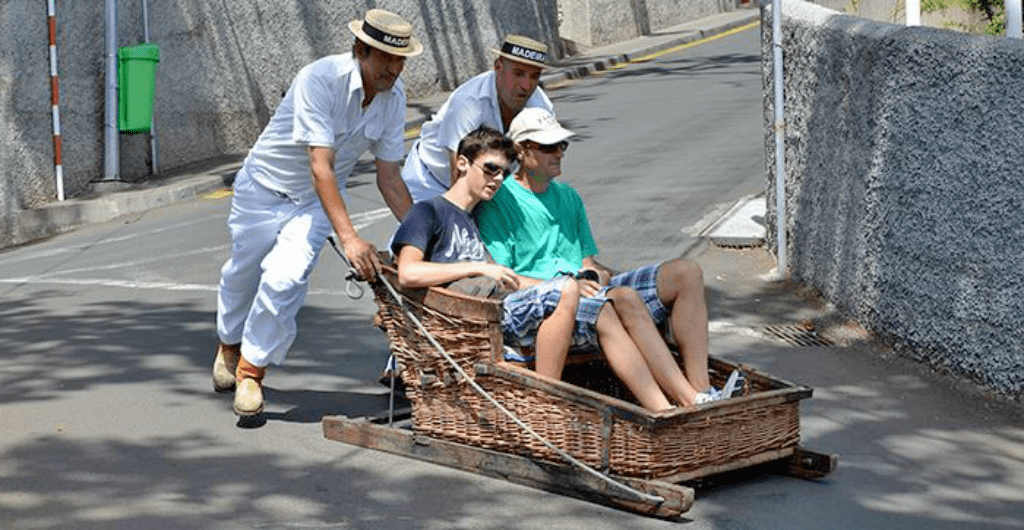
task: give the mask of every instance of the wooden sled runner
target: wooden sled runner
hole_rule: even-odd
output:
[[[383,281],[372,284],[379,309],[377,322],[387,334],[411,407],[412,429],[393,428],[366,420],[337,417],[324,418],[323,427],[326,438],[432,462],[654,516],[672,518],[688,510],[694,502],[694,490],[678,483],[773,461],[783,462],[789,475],[820,479],[837,466],[837,457],[807,451],[799,446],[799,401],[811,397],[812,389],[784,381],[754,369],[713,358],[708,361],[712,383],[721,389],[732,370],[741,369],[746,379],[742,397],[654,414],[639,406],[601,359],[570,359],[562,381],[546,378],[526,368],[503,362],[500,302],[472,297],[440,288],[400,291],[401,303]],[[482,395],[481,389],[546,442],[540,440]],[[392,287],[398,285],[395,270],[385,266],[384,277]],[[580,461],[601,474],[583,472],[566,459]],[[457,371],[436,346],[440,346],[461,369]],[[430,333],[430,338],[420,331],[417,321]]]

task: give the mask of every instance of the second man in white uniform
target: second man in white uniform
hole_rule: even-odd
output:
[[[508,35],[499,50],[493,50],[498,56],[493,63],[493,70],[482,73],[470,79],[458,87],[430,120],[422,126],[421,137],[411,148],[402,169],[402,176],[414,201],[435,197],[447,191],[451,183],[453,162],[459,142],[470,132],[481,126],[486,126],[504,133],[513,119],[524,107],[540,107],[553,114],[553,106],[545,92],[538,86],[543,68],[548,64],[547,46],[532,39],[518,35]]]

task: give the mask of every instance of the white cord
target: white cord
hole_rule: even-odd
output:
[[[528,433],[567,461],[588,473],[646,502],[660,504],[666,500],[662,497],[648,494],[613,479],[593,469],[585,463],[573,457],[548,441],[503,406],[473,380],[429,333],[415,315],[405,307],[402,298],[382,274],[377,276],[379,278],[408,316],[427,339],[471,386],[478,393]]]
[[[348,270],[345,275],[346,285],[345,293],[352,299],[361,299],[365,292],[365,288],[359,282],[358,272],[353,267],[351,263],[338,247],[333,236],[328,236],[327,240],[335,251],[344,262],[348,268]]]

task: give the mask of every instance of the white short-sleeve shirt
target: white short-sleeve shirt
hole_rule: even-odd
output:
[[[311,183],[311,172],[307,146],[333,147],[335,154],[335,172],[343,197],[348,198],[345,188],[346,181],[360,156],[368,150],[379,160],[399,162],[404,156],[404,132],[406,100],[402,81],[397,79],[390,92],[376,94],[369,106],[362,108],[364,95],[359,64],[349,53],[321,58],[302,68],[296,76],[270,121],[249,153],[242,169],[264,187],[286,195],[296,201],[315,200],[316,196]]]
[[[483,124],[504,133],[496,89],[496,73],[492,70],[480,74],[468,80],[457,88],[429,121],[423,125],[416,155],[429,174],[424,171],[407,171],[403,168],[403,177],[411,189],[416,185],[412,180],[434,177],[445,189],[450,185],[450,164],[449,151],[456,152],[460,141],[467,134]],[[542,89],[538,86],[526,103],[525,107],[541,107],[554,114],[553,105]]]

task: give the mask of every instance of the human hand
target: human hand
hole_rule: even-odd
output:
[[[483,269],[483,274],[494,279],[503,287],[507,289],[514,290],[519,289],[519,283],[517,274],[509,268],[495,263],[482,263]]]
[[[366,280],[375,278],[377,273],[381,272],[381,266],[378,257],[376,249],[374,245],[357,236],[343,242],[344,252],[347,258],[357,273],[360,280]]]
[[[601,285],[596,281],[585,279],[576,279],[576,281],[580,291],[580,295],[584,297],[591,297],[597,294],[597,292],[601,289]]]

